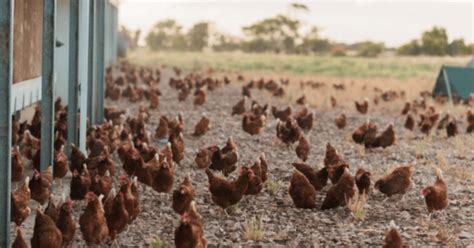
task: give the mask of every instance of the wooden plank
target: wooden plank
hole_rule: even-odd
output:
[[[55,34],[56,0],[44,0],[43,5],[43,33],[42,78],[42,97],[41,106],[42,114],[41,137],[41,170],[43,170],[53,163],[54,119],[54,64]]]
[[[70,154],[70,144],[74,144],[77,145],[77,124],[78,102],[78,83],[78,50],[79,28],[79,0],[70,0],[69,8],[70,6],[69,25],[69,74],[68,101],[68,138],[67,136],[68,144],[68,154]]]
[[[11,204],[10,200],[11,182],[11,136],[12,138],[11,130],[12,120],[10,110],[13,76],[13,15],[13,5],[11,0],[0,0],[0,54],[3,54],[0,57],[0,105],[3,106],[0,110],[0,198],[1,196],[0,205],[0,247],[10,247],[10,212]]]
[[[96,10],[97,11],[96,16],[97,29],[96,36],[97,34],[96,43],[96,71],[97,69],[96,78],[96,82],[95,89],[97,90],[95,94],[96,98],[94,102],[95,116],[94,124],[98,124],[103,122],[104,118],[104,109],[105,87],[105,30],[105,15],[106,1],[95,1],[97,5]]]
[[[17,83],[35,78],[41,76],[42,44],[42,31],[43,9],[43,0],[37,0],[33,1],[29,0],[14,0],[15,7],[14,10],[14,50],[13,54],[14,58],[13,75],[13,82]]]

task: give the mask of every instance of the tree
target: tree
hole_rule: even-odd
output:
[[[309,7],[307,5],[294,2],[295,3],[291,3],[290,6],[292,9],[306,11],[304,12],[309,12]]]
[[[443,56],[447,54],[448,46],[448,38],[446,32],[447,31],[443,28],[434,26],[430,31],[425,31],[422,35],[422,44],[423,52],[428,55],[432,55]]]
[[[271,43],[267,41],[260,38],[256,38],[248,41],[244,41],[241,45],[243,51],[246,52],[258,52],[258,53],[262,52],[269,51],[273,48]]]
[[[239,39],[228,36],[222,34],[218,36],[216,44],[214,44],[212,48],[213,50],[218,52],[221,51],[233,51],[237,50],[241,47],[240,45],[240,41]]]
[[[319,36],[319,28],[315,26],[311,28],[311,30],[305,36],[301,45],[298,50],[301,53],[307,54],[310,53],[317,53],[322,54],[330,52],[332,46],[329,40],[327,39],[320,39]]]
[[[365,57],[375,57],[379,55],[384,49],[384,47],[383,43],[376,43],[369,41],[365,42],[364,42],[358,45],[358,56]]]
[[[412,40],[411,42],[406,44],[402,46],[397,49],[397,54],[400,55],[420,55],[422,52],[422,48],[417,40]]]
[[[188,48],[193,51],[202,51],[202,49],[208,45],[209,33],[209,23],[205,22],[201,22],[196,24],[188,31],[186,37],[188,45]]]
[[[147,45],[153,50],[164,50],[175,49],[180,50],[186,48],[186,41],[181,31],[182,30],[182,26],[178,24],[175,20],[171,19],[167,19],[159,22],[155,24],[155,25],[145,38]]]
[[[464,39],[454,39],[448,46],[447,51],[449,55],[454,56],[467,55],[471,54],[470,48],[465,44]]]
[[[259,44],[257,47],[267,49],[273,47],[276,52],[282,51],[289,52],[294,51],[294,39],[299,37],[299,32],[300,22],[283,15],[277,15],[277,16],[270,18],[265,19],[261,21],[255,23],[249,26],[242,28],[244,33],[249,36],[252,40],[256,40],[256,43],[253,44],[252,47],[256,48],[254,45]],[[248,43],[252,45],[252,42]]]
[[[342,45],[336,45],[331,48],[331,55],[335,57],[339,57],[346,56],[346,48]]]
[[[128,29],[124,26],[122,26],[120,31],[119,32],[122,37],[127,40],[128,44],[128,48],[132,50],[136,49],[138,46],[138,42],[140,37],[141,31],[140,29],[133,31]]]

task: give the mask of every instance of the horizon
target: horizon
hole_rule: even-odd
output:
[[[396,47],[416,39],[420,39],[423,32],[435,26],[447,28],[448,40],[463,38],[466,43],[474,43],[474,3],[469,1],[449,2],[425,1],[410,2],[402,1],[309,1],[297,1],[307,5],[310,10],[309,14],[301,13],[297,16],[305,24],[303,31],[314,25],[320,28],[320,37],[337,42],[352,43],[370,40],[376,42],[382,42],[388,47]],[[175,19],[186,30],[196,23],[202,21],[212,22],[218,32],[242,38],[244,36],[241,28],[268,17],[289,13],[289,4],[296,1],[270,1],[261,0],[257,2],[226,0],[217,2],[213,1],[182,0],[178,1],[125,0],[120,4],[119,19],[120,26],[124,26],[130,29],[142,29],[142,35],[140,40],[143,42],[145,36],[156,22],[166,19]]]

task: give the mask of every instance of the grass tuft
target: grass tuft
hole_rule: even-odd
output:
[[[466,143],[462,136],[458,135],[459,136],[454,137],[454,143],[455,149],[459,158],[462,159],[466,159],[466,153],[467,155],[470,149],[470,145]]]
[[[349,200],[347,205],[354,217],[357,221],[361,221],[364,220],[367,212],[365,208],[368,199],[368,195],[366,194],[359,194],[356,189],[356,193],[353,198]]]
[[[151,239],[150,246],[152,248],[165,248],[166,246],[166,242],[163,240],[158,236],[156,236],[152,241]]]
[[[264,226],[261,220],[256,218],[254,215],[251,219],[246,221],[243,232],[244,239],[248,240],[259,241],[263,240],[264,236]]]
[[[227,179],[225,175],[224,175],[222,171],[216,171],[218,172],[213,172],[215,177],[226,180]]]
[[[429,138],[426,138],[415,142],[415,155],[417,159],[427,158],[429,154],[428,154],[430,142],[428,139]]]
[[[271,196],[276,196],[279,191],[281,187],[281,183],[282,182],[271,179],[268,179],[266,182],[266,186],[268,191]]]

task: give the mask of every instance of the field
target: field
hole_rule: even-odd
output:
[[[447,139],[446,131],[433,129],[428,137],[421,133],[417,126],[413,132],[404,128],[405,116],[400,114],[406,101],[420,100],[420,92],[431,89],[440,66],[444,63],[464,65],[466,58],[397,58],[391,57],[371,59],[242,54],[238,53],[207,54],[191,53],[151,53],[145,49],[130,53],[129,60],[133,63],[161,68],[160,84],[153,85],[162,92],[159,109],[149,109],[150,119],[145,128],[152,136],[150,145],[162,150],[163,144],[153,137],[161,115],[172,117],[182,114],[184,118],[184,159],[174,167],[174,190],[187,174],[191,176],[196,193],[196,206],[203,219],[204,236],[210,247],[381,247],[390,219],[398,225],[403,240],[412,247],[468,247],[473,244],[474,168],[472,167],[474,142],[472,134],[466,134],[466,106],[441,105],[427,98],[427,105],[433,105],[440,114],[451,113],[457,120],[460,135]],[[308,109],[315,115],[314,127],[303,135],[310,141],[310,153],[306,163],[315,168],[322,168],[327,143],[331,143],[348,163],[352,174],[362,167],[372,173],[372,184],[398,166],[413,165],[413,185],[403,197],[395,196],[389,198],[372,188],[367,200],[330,210],[319,209],[332,183],[316,193],[317,208],[311,209],[297,209],[288,192],[293,171],[291,163],[302,161],[296,156],[294,147],[284,146],[276,136],[277,121],[270,112],[262,134],[252,136],[242,130],[242,116],[231,116],[232,107],[242,98],[242,85],[262,77],[279,81],[282,77],[290,80],[283,97],[276,97],[264,90],[252,89],[252,100],[282,109],[290,105],[296,113],[303,107],[294,101],[304,94],[308,100]],[[235,141],[239,155],[237,166],[250,166],[265,152],[269,165],[268,180],[260,194],[246,196],[237,204],[229,209],[226,217],[210,196],[208,179],[204,170],[198,169],[194,160],[199,150],[212,145],[223,146],[231,135]],[[119,236],[119,247],[174,247],[174,231],[180,224],[180,216],[172,210],[172,194],[161,194],[140,183],[139,191],[141,213]],[[225,75],[232,81],[229,85],[223,85],[213,90],[206,90],[207,99],[203,106],[194,106],[192,93],[186,101],[178,101],[178,91],[169,85],[169,78],[179,78],[169,66],[179,66],[185,75],[192,71],[220,79]],[[393,123],[396,136],[395,144],[387,148],[366,149],[352,141],[352,132],[368,119],[377,124],[380,131]],[[419,191],[435,181],[435,168],[442,169],[448,189],[449,206],[444,210],[430,215]],[[106,106],[126,110],[127,117],[136,117],[140,105],[149,106],[150,102],[144,98],[140,101],[132,102],[125,96],[116,101],[106,98]],[[194,127],[204,114],[210,119],[210,130],[201,137],[193,136]],[[22,226],[27,240],[31,239],[36,211],[33,211]],[[390,101],[380,100],[381,90],[405,91],[405,95]],[[69,194],[70,172],[62,187],[55,184],[55,199],[61,198],[61,193]],[[364,115],[355,110],[354,101],[359,101],[369,98],[369,112]],[[342,113],[347,114],[347,126],[339,131],[333,120]],[[73,206],[75,221],[83,213],[86,203],[79,201]],[[78,227],[72,247],[86,246]],[[114,152],[113,157],[119,175],[124,173],[119,157]],[[322,87],[314,88],[299,82],[323,82]],[[337,106],[331,107],[330,96],[337,100]],[[233,171],[228,180],[236,179],[238,173]],[[139,81],[139,88],[149,89],[147,85]],[[336,89],[333,84],[342,84],[345,89]],[[250,100],[246,101],[246,109],[250,109]],[[113,185],[118,189],[118,176]],[[246,80],[236,80],[241,74]],[[372,101],[379,97],[377,105]],[[29,205],[34,209],[34,204],[32,200]],[[215,71],[209,74],[209,67]]]
[[[211,68],[219,72],[240,72],[253,73],[261,75],[272,74],[279,74],[279,76],[322,76],[333,77],[341,79],[368,78],[391,79],[400,81],[415,80],[434,80],[442,64],[459,65],[465,65],[469,59],[465,57],[406,57],[384,56],[377,58],[340,57],[266,54],[251,54],[238,52],[206,53],[180,52],[154,52],[143,48],[131,52],[128,57],[131,62],[143,65],[153,65],[157,63],[161,63],[172,66],[178,66],[186,70],[199,71]]]

